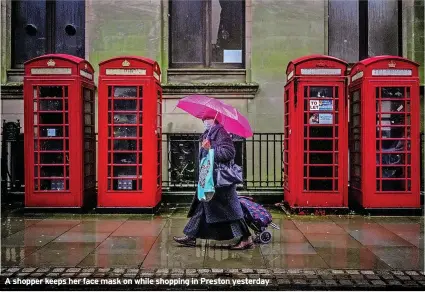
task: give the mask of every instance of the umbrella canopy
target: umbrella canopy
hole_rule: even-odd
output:
[[[250,137],[254,134],[248,121],[237,109],[218,100],[204,95],[191,95],[182,99],[178,102],[177,107],[200,119],[215,118],[229,132],[245,138]]]

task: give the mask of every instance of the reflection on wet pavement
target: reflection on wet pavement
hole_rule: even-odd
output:
[[[346,269],[391,269],[424,270],[424,222],[422,217],[373,217],[351,216],[288,216],[274,211],[274,222],[281,230],[269,229],[272,234],[271,243],[264,245],[256,245],[253,249],[242,251],[229,250],[228,246],[233,242],[219,242],[207,240],[197,240],[197,247],[183,247],[173,241],[173,236],[180,236],[187,221],[187,208],[176,208],[167,213],[154,216],[140,215],[97,215],[93,216],[75,215],[55,215],[33,218],[8,217],[2,219],[1,244],[2,254],[1,258],[3,266],[28,266],[46,267],[50,266],[77,267],[132,267],[155,268],[319,268]]]

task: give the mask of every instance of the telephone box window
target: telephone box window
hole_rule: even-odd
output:
[[[376,101],[378,106],[376,117],[377,156],[382,155],[382,161],[376,161],[382,175],[376,178],[380,180],[381,185],[378,191],[406,191],[406,184],[402,182],[399,178],[407,178],[407,168],[410,164],[404,164],[402,157],[406,154],[405,150],[406,138],[411,138],[406,135],[410,128],[406,118],[411,113],[406,110],[407,97],[406,94],[408,88],[400,87],[383,87],[377,89]]]
[[[63,157],[68,156],[68,151],[62,147],[65,140],[69,139],[69,125],[64,123],[65,119],[65,113],[60,106],[67,97],[63,95],[65,92],[63,86],[35,86],[32,91],[39,94],[34,94],[34,101],[40,110],[34,112],[34,119],[35,133],[38,133],[35,143],[37,145],[35,155],[35,164],[36,170],[35,175],[39,174],[37,184],[34,185],[34,191],[49,190],[66,190],[65,181],[68,177],[64,167],[68,166],[68,161],[64,161]]]

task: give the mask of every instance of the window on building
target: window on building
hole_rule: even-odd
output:
[[[328,36],[329,44],[329,55],[343,59],[350,63],[354,63],[358,61],[372,56],[383,55],[402,55],[402,35],[401,0],[357,0],[351,1],[329,0]]]
[[[175,68],[243,68],[245,60],[244,48],[245,44],[245,0],[170,0],[169,11],[170,20],[169,23],[170,47],[170,67]]]
[[[85,25],[85,4],[84,0],[68,0],[64,1],[42,0],[13,0],[12,5],[12,56],[14,68],[23,68],[24,62],[38,56],[49,53],[62,53],[74,55],[83,58],[85,54],[84,46],[85,40],[84,23]]]

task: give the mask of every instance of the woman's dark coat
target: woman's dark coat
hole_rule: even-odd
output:
[[[243,213],[236,191],[236,184],[230,187],[220,188],[215,188],[215,194],[212,200],[208,202],[200,202],[197,198],[197,193],[194,197],[187,217],[192,217],[199,203],[202,204],[205,212],[207,223],[215,223],[238,220],[243,218]],[[235,158],[235,148],[232,139],[222,125],[217,124],[214,125],[209,134],[209,139],[213,150],[214,148],[214,159],[215,163],[222,162],[227,163]],[[207,155],[207,150],[201,148],[199,155],[199,159]],[[201,142],[207,137],[208,131],[201,135]]]

